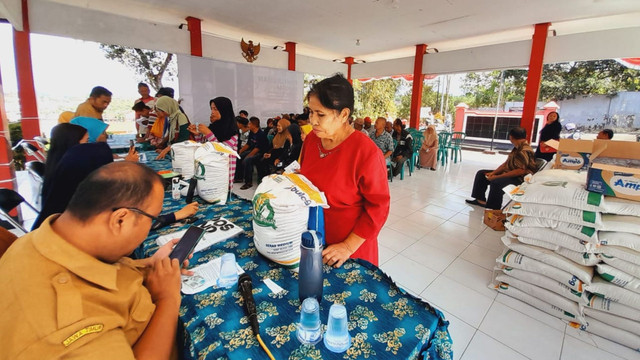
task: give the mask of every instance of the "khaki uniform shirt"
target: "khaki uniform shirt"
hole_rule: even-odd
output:
[[[148,291],[143,285],[143,275],[132,259],[124,258],[116,264],[104,263],[72,246],[53,231],[49,223],[57,216],[52,216],[45,221],[40,228],[18,239],[0,259],[0,335],[0,359],[134,359],[132,347],[146,327],[155,309]]]
[[[95,118],[101,120],[103,120],[102,113],[99,112],[90,104],[88,100],[78,105],[78,106],[75,113],[75,117],[86,117]]]

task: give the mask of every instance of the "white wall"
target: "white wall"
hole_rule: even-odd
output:
[[[248,110],[250,116],[257,116],[265,125],[267,118],[284,113],[302,113],[303,91],[303,73],[246,64],[222,61],[186,55],[178,55],[178,64],[180,94],[184,100],[182,105],[193,122],[208,124],[210,115],[209,100],[219,96],[228,97],[232,102],[236,116],[241,109]]]

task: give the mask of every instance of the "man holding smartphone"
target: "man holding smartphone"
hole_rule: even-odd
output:
[[[106,165],[93,172],[79,186],[64,213],[52,215],[36,230],[17,240],[0,259],[0,288],[4,291],[0,301],[0,359],[72,358],[95,359],[168,359],[174,346],[180,301],[181,272],[178,260],[170,260],[168,256],[177,239],[160,248],[152,258],[133,260],[126,256],[134,251],[147,236],[153,221],[160,213],[164,196],[164,190],[161,178],[149,168],[132,162],[119,162]]]

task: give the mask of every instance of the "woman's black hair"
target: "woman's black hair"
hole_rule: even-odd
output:
[[[307,101],[312,96],[317,97],[321,104],[325,107],[339,112],[346,108],[350,113],[346,116],[351,116],[353,114],[354,104],[354,93],[352,85],[349,82],[342,74],[336,74],[317,83],[313,84],[306,97]]]

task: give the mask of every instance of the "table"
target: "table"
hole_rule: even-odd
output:
[[[448,323],[441,312],[425,302],[406,293],[377,267],[363,260],[349,260],[339,269],[324,267],[324,289],[320,316],[325,326],[330,305],[335,302],[345,304],[349,315],[349,328],[353,344],[347,352],[340,354],[330,353],[321,342],[314,346],[301,345],[296,338],[296,325],[299,320],[300,302],[298,298],[297,273],[285,269],[261,256],[253,244],[251,201],[234,198],[225,205],[202,205],[195,226],[212,218],[222,216],[246,230],[239,236],[217,244],[199,253],[194,254],[191,265],[206,263],[228,251],[234,253],[239,264],[252,277],[261,335],[276,359],[452,359],[452,343],[448,330]],[[229,289],[210,288],[196,295],[183,295],[180,311],[180,321],[184,328],[184,348],[181,356],[187,359],[267,359],[253,334],[244,312],[243,302],[236,287]],[[178,224],[152,233],[137,251],[139,256],[148,256],[156,250],[155,240],[158,236],[180,230],[188,225]],[[185,204],[183,200],[173,201],[168,191],[165,196],[163,213],[176,210]],[[262,281],[263,278],[269,278],[286,290],[274,295]],[[149,160],[148,165],[156,170],[170,169],[170,162]],[[151,152],[146,157],[153,159]]]

